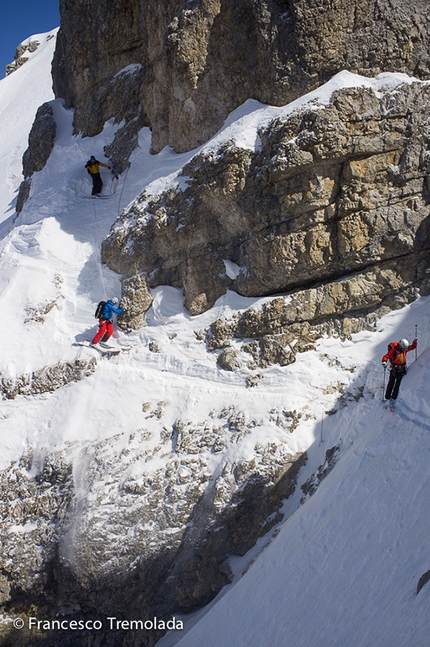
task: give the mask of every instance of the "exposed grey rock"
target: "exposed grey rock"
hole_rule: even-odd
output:
[[[317,473],[312,475],[301,487],[301,489],[305,496],[301,499],[302,504],[308,497],[313,495],[322,481],[333,469],[338,458],[341,448],[341,443],[337,444],[326,451],[325,460],[323,464],[318,469]]]
[[[249,388],[256,387],[259,383],[263,377],[263,375],[259,373],[260,374],[248,375],[246,379],[246,384],[247,388]]]
[[[52,392],[72,382],[77,382],[94,373],[97,367],[97,362],[95,358],[88,360],[78,359],[73,362],[60,362],[56,365],[44,367],[29,374],[24,374],[14,378],[1,378],[0,385],[0,392],[3,399],[13,399],[20,395],[33,395]]]
[[[153,299],[148,288],[145,274],[136,274],[130,277],[123,277],[121,281],[122,289],[121,306],[125,311],[123,314],[118,316],[118,324],[121,328],[134,330],[139,329],[144,325],[144,313],[151,307]]]
[[[275,409],[270,412],[271,416],[271,420],[275,421],[277,426],[287,430],[292,434],[298,426],[302,418],[306,420],[310,418],[310,414],[303,415],[303,412],[295,410],[291,411],[283,409],[281,412]]]
[[[24,323],[35,323],[42,324],[45,322],[47,315],[65,298],[62,292],[62,288],[64,281],[63,277],[58,273],[54,275],[53,283],[56,289],[56,296],[53,298],[45,300],[36,304],[32,303],[28,303],[24,309],[26,316],[24,319]]]
[[[61,21],[52,68],[55,96],[65,98],[67,107],[75,107],[74,123],[77,131],[81,131],[84,135],[93,136],[101,131],[105,122],[113,117],[117,123],[134,120],[141,112],[139,97],[142,84],[146,80],[145,61],[141,54],[147,25],[141,23],[143,17],[139,3],[131,3],[127,0],[118,0],[114,3],[98,4],[90,7],[78,2],[61,0],[60,5]]]
[[[309,105],[288,117],[275,119],[259,133],[261,145],[258,151],[242,150],[229,141],[216,151],[198,153],[182,171],[185,180],[154,198],[142,193],[117,221],[102,246],[102,259],[118,273],[146,272],[151,288],[164,283],[184,288],[186,306],[193,315],[207,310],[228,287],[246,296],[259,296],[308,288],[299,299],[300,309],[290,321],[322,321],[336,310],[347,335],[347,317],[399,307],[414,298],[420,286],[425,294],[429,285],[428,189],[426,180],[429,166],[427,106],[430,91],[427,85],[412,82],[377,95],[366,87],[338,90],[327,107]],[[227,276],[224,259],[237,263],[240,270],[235,279]],[[320,289],[310,287],[316,283],[328,287]]]
[[[24,206],[25,202],[26,202],[30,195],[31,185],[31,178],[29,177],[23,180],[20,185],[16,205],[16,212],[19,214],[22,210]]]
[[[234,371],[238,368],[240,368],[239,351],[232,348],[227,348],[218,355],[217,360],[217,364],[222,368],[229,371]]]
[[[23,173],[25,178],[20,187],[16,208],[17,213],[21,212],[25,202],[29,197],[31,185],[31,178],[34,173],[43,169],[47,162],[53,148],[56,135],[56,124],[53,109],[51,104],[48,101],[38,108],[29,136],[28,141],[29,145],[23,156]]]
[[[106,120],[113,117],[118,121],[137,117],[140,107],[153,134],[153,149],[157,152],[169,144],[179,151],[192,148],[205,141],[219,129],[227,115],[235,108],[251,97],[268,104],[283,105],[323,83],[343,69],[370,77],[388,71],[408,73],[424,80],[430,75],[429,6],[425,0],[340,0],[323,9],[319,0],[263,0],[227,2],[219,0],[148,0],[143,3],[136,0],[117,0],[113,3],[90,4],[75,0],[60,0],[61,23],[53,66],[54,93],[75,109],[75,128],[86,135],[94,135],[101,131]],[[118,73],[129,65],[141,65],[142,71],[140,78],[119,79]],[[122,93],[127,99],[123,102],[119,101]]]
[[[416,593],[417,595],[420,591],[427,583],[430,579],[430,570],[428,570],[421,576],[419,580],[417,586]]]
[[[148,451],[145,442],[149,436],[145,428],[105,440],[46,455],[30,454],[0,473],[0,516],[1,520],[0,593],[3,603],[8,605],[7,617],[31,615],[70,620],[113,616],[127,618],[171,617],[174,613],[191,611],[211,600],[229,580],[231,574],[225,560],[232,554],[242,555],[281,518],[279,511],[283,500],[294,492],[298,473],[307,455],[291,455],[283,443],[256,444],[254,457],[248,460],[223,461],[221,453],[227,442],[241,443],[260,424],[232,406],[218,413],[214,411],[202,424],[178,421],[169,429],[162,421],[167,402],[159,402],[156,408],[160,426],[160,444]],[[95,634],[83,632],[61,632],[62,647],[86,647]],[[58,643],[60,632],[32,631],[31,643],[52,647]],[[162,631],[138,631],[133,633],[133,646],[153,646]],[[214,476],[209,469],[209,456],[219,454],[221,463]],[[117,631],[113,645],[127,645],[130,633]],[[25,628],[18,639],[29,644],[30,635]],[[171,453],[172,434],[177,434],[177,452]],[[156,469],[147,469],[154,457]],[[18,636],[10,632],[8,641]]]
[[[43,169],[51,153],[54,144],[56,133],[56,124],[53,109],[51,104],[48,101],[38,108],[34,122],[29,135],[29,147],[25,152],[23,158],[23,172],[25,178],[30,177],[36,172]]]
[[[30,40],[27,45],[21,44],[16,48],[16,52],[14,57],[14,61],[6,66],[5,72],[5,76],[7,76],[18,69],[27,62],[29,57],[24,55],[27,52],[32,53],[38,49],[40,42],[36,40]]]
[[[160,353],[161,351],[159,344],[153,341],[149,343],[148,347],[151,352],[156,353]]]
[[[55,300],[47,301],[37,306],[26,306],[26,318],[24,319],[24,323],[35,322],[40,323],[44,322],[47,314],[55,307],[57,303],[57,299],[53,299]]]
[[[129,168],[130,164],[129,159],[131,154],[138,144],[138,135],[139,131],[144,124],[140,118],[136,117],[117,130],[114,139],[112,143],[104,147],[105,156],[112,162],[112,169],[116,174],[121,174]]]
[[[216,320],[207,331],[208,350],[223,348],[234,340],[245,340],[241,347],[242,351],[251,354],[257,366],[264,367],[273,364],[288,365],[295,361],[298,353],[313,349],[318,338],[325,334],[347,337],[356,332],[374,329],[377,321],[384,315],[413,301],[418,296],[414,283],[415,273],[409,265],[409,260],[404,258],[395,263],[382,264],[354,276],[306,290],[298,290],[292,296],[276,298],[259,308],[251,308],[232,318]]]

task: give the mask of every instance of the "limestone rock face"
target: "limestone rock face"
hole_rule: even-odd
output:
[[[217,363],[224,369],[229,371],[233,371],[241,366],[238,360],[239,353],[237,350],[230,348],[225,348],[220,354],[217,359]]]
[[[53,109],[51,104],[48,101],[38,108],[28,139],[28,147],[23,156],[23,171],[24,179],[20,186],[16,209],[17,213],[21,212],[25,202],[29,198],[31,183],[31,178],[34,173],[43,169],[48,160],[54,145],[57,128]]]
[[[32,176],[34,172],[39,171],[43,169],[49,157],[53,147],[57,129],[52,106],[48,102],[39,107],[29,135],[29,147],[25,152],[23,158],[23,173],[25,178]]]
[[[317,0],[191,0],[145,0],[116,0],[98,3],[84,3],[80,0],[60,0],[61,24],[53,66],[55,96],[64,98],[68,107],[75,107],[75,129],[88,136],[101,132],[105,120],[114,117],[117,122],[138,117],[153,131],[153,150],[158,151],[170,143],[177,151],[188,150],[205,141],[219,129],[229,112],[249,98],[276,105],[283,105],[321,84],[343,69],[370,76],[386,71],[405,72],[422,79],[430,75],[430,38],[427,28],[430,12],[427,0],[337,0],[328,6]]]
[[[392,310],[405,306],[417,297],[415,273],[408,260],[400,259],[394,262],[383,263],[351,277],[304,290],[299,290],[290,296],[277,298],[259,308],[250,308],[241,315],[226,319],[218,319],[207,330],[208,349],[216,351],[228,347],[232,340],[242,340],[241,353],[237,351],[237,361],[246,361],[245,353],[252,356],[251,366],[267,367],[272,364],[288,365],[294,362],[298,353],[315,348],[315,341],[324,334],[346,337],[365,329],[373,329],[380,318]],[[221,350],[220,356],[226,351]]]
[[[31,373],[24,374],[14,378],[0,378],[0,397],[3,399],[13,399],[21,394],[27,396],[52,392],[63,387],[72,382],[78,382],[95,372],[98,364],[94,358],[90,360],[77,359],[73,362],[60,362],[52,366],[46,366]]]
[[[89,136],[100,132],[106,120],[114,116],[119,121],[136,117],[138,107],[136,96],[140,83],[137,79],[142,72],[141,61],[142,34],[140,28],[140,20],[139,3],[126,0],[118,0],[91,5],[77,1],[60,1],[61,25],[58,35],[52,70],[56,95],[65,99],[68,105],[75,107],[75,127]]]
[[[137,330],[141,328],[143,324],[143,315],[151,306],[153,300],[147,285],[146,279],[144,275],[134,274],[131,278],[122,277],[122,290],[121,307],[126,311],[118,317],[118,324],[122,329]]]
[[[94,641],[94,631],[28,630],[15,631],[9,619],[26,615],[73,620],[100,619],[107,635],[106,618],[133,619],[171,618],[173,614],[192,611],[210,601],[229,580],[231,573],[226,561],[231,554],[243,555],[280,520],[282,501],[294,492],[299,470],[307,462],[306,454],[290,454],[284,442],[254,441],[255,452],[252,458],[244,459],[239,453],[263,423],[232,406],[212,413],[204,422],[178,420],[166,427],[164,416],[169,403],[159,402],[155,408],[148,402],[147,414],[155,419],[159,428],[156,432],[143,428],[94,443],[73,444],[62,452],[31,452],[0,472],[0,517],[3,530],[0,559],[0,601],[9,610],[0,619],[3,644],[86,647]],[[153,647],[163,630],[133,631],[133,646]],[[119,629],[111,645],[129,645],[130,631]],[[235,462],[223,459],[224,448],[232,442],[238,448]],[[158,443],[149,452],[147,442],[153,433],[160,434]],[[218,459],[219,469],[214,476],[211,470]],[[270,421],[265,426],[276,426],[278,422]],[[72,454],[80,459],[73,463]],[[152,458],[156,467],[150,468]]]
[[[164,283],[184,288],[186,306],[193,315],[207,310],[228,287],[245,296],[259,296],[306,289],[300,309],[293,312],[289,323],[300,321],[320,323],[324,318],[361,312],[361,315],[414,298],[418,289],[427,294],[429,289],[429,192],[427,178],[430,156],[427,111],[430,89],[424,83],[403,84],[377,95],[368,87],[337,90],[327,106],[309,104],[288,117],[276,118],[259,132],[261,144],[257,151],[239,148],[231,141],[216,150],[204,149],[184,167],[176,185],[156,197],[141,194],[115,224],[102,246],[102,258],[113,270],[125,274],[146,272],[151,288]],[[231,274],[226,265],[235,264],[237,271]]]
[[[9,75],[18,69],[28,61],[28,57],[25,53],[32,53],[37,50],[40,44],[39,41],[29,39],[29,42],[26,44],[22,43],[16,48],[16,52],[14,57],[14,61],[6,66],[5,72],[5,76]]]

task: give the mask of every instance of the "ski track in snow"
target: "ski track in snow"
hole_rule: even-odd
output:
[[[131,350],[111,360],[100,359],[94,375],[49,394],[3,401],[0,415],[1,467],[6,467],[30,448],[41,463],[47,452],[67,448],[73,458],[77,494],[85,495],[85,471],[99,441],[111,441],[114,459],[132,432],[144,426],[155,432],[156,440],[144,446],[151,450],[159,440],[160,426],[172,426],[176,420],[201,424],[224,408],[243,412],[258,424],[242,443],[229,443],[222,455],[210,459],[215,473],[225,462],[252,457],[256,442],[275,442],[292,452],[308,451],[309,459],[299,476],[299,486],[324,463],[326,450],[340,444],[338,462],[314,494],[299,509],[300,487],[283,508],[290,517],[243,558],[233,558],[239,576],[209,606],[186,619],[187,634],[169,633],[158,646],[269,647],[292,645],[296,647],[424,647],[428,637],[430,594],[425,588],[415,599],[414,592],[419,575],[430,568],[427,546],[430,527],[428,518],[430,399],[428,297],[381,319],[377,332],[362,332],[345,341],[333,338],[322,339],[316,350],[299,355],[294,365],[261,370],[263,377],[257,387],[246,389],[246,379],[251,373],[244,364],[238,373],[222,372],[193,332],[206,328],[213,320],[265,302],[271,299],[247,299],[228,292],[210,312],[192,318],[183,308],[181,290],[164,286],[154,291],[154,306],[147,315],[147,327],[129,336],[116,332],[114,340],[131,342]],[[0,186],[0,290],[3,308],[0,330],[3,346],[0,361],[1,377],[8,379],[63,361],[95,356],[94,350],[73,347],[73,342],[92,338],[97,326],[92,313],[99,299],[120,293],[120,277],[100,264],[100,244],[118,214],[146,186],[150,195],[178,181],[177,172],[197,151],[176,155],[168,147],[155,156],[149,154],[150,132],[143,128],[129,171],[121,177],[115,194],[108,200],[90,200],[91,185],[83,165],[92,153],[100,157],[121,124],[108,123],[97,138],[83,138],[72,134],[72,115],[59,100],[52,101],[58,128],[55,146],[45,169],[33,176],[31,195],[18,219],[13,208],[21,177],[21,159],[37,106],[53,99],[49,71],[55,40],[40,34],[41,46],[24,66],[0,82]],[[321,88],[283,109],[248,101],[233,113],[213,140],[199,149],[210,153],[226,138],[253,149],[258,147],[258,127],[276,116],[289,114],[311,99],[323,105],[338,86],[364,84],[378,92],[410,79],[404,75],[382,75],[373,80],[342,72]],[[380,362],[388,341],[410,334],[418,323],[421,353],[404,378],[395,412],[386,411],[381,403],[383,373]],[[282,425],[283,413],[295,410],[303,415],[293,434]],[[153,412],[159,401],[166,404],[161,421],[144,413],[144,404]],[[102,169],[105,196],[110,194],[111,175]],[[154,471],[165,458],[159,454],[144,469]],[[158,343],[161,353],[149,352],[149,342]],[[67,544],[73,549],[73,531]]]

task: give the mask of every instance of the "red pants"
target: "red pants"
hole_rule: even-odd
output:
[[[99,319],[99,329],[92,342],[94,344],[98,343],[104,337],[103,341],[107,341],[112,334],[113,330],[113,326],[112,321],[109,320]]]

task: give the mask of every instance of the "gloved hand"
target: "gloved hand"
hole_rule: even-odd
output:
[[[382,361],[382,365],[385,369],[387,367],[387,363],[385,360],[383,363]]]

